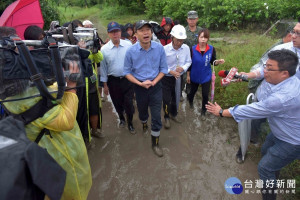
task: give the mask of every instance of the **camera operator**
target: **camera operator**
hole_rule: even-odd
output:
[[[62,199],[86,199],[92,183],[91,176],[91,171],[86,150],[79,127],[76,121],[76,117],[78,106],[78,99],[75,88],[77,83],[67,78],[66,83],[67,89],[64,93],[61,102],[50,109],[42,116],[29,123],[25,126],[26,134],[31,141],[35,141],[44,129],[48,129],[48,134],[43,135],[40,139],[38,145],[48,150],[48,152],[67,173],[66,182]],[[8,96],[6,100],[19,99],[23,100],[11,101],[3,103],[7,111],[14,115],[18,115],[30,109],[45,98],[40,96],[36,97],[31,97],[39,93],[38,87],[29,87],[29,80],[24,79],[24,81],[15,80],[14,88],[18,89],[13,96]],[[68,62],[69,74],[79,73],[79,63],[73,60]],[[2,34],[11,31],[5,27],[0,27],[0,39],[4,36],[10,36],[7,34]],[[56,83],[47,87],[50,92],[57,91],[57,86]],[[2,81],[6,78],[1,76],[0,78],[3,83],[4,88],[6,83]],[[56,92],[51,94],[56,97]],[[8,90],[4,90],[6,93]]]
[[[87,99],[88,103],[89,123],[89,124],[91,128],[91,135],[97,138],[101,138],[105,137],[105,136],[101,129],[101,106],[100,102],[101,98],[99,91],[99,86],[100,86],[98,78],[98,68],[100,67],[100,63],[103,59],[103,56],[101,52],[97,49],[95,49],[89,50],[90,54],[88,58],[91,60],[91,66],[93,74],[91,77],[88,77],[88,83],[86,83],[85,91],[87,88],[88,90],[88,95]],[[93,146],[91,141],[89,138],[87,133],[83,133],[84,140],[87,147],[87,149],[89,149]],[[86,42],[84,40],[80,39],[79,43],[78,41],[78,46],[83,49],[87,48]],[[81,120],[79,115],[76,119]],[[88,132],[90,131],[89,129]]]

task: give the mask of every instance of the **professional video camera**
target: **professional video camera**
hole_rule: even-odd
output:
[[[84,83],[83,78],[85,76],[91,77],[93,73],[90,66],[91,64],[89,59],[87,59],[89,55],[89,51],[80,48],[76,45],[67,45],[63,43],[58,43],[52,36],[46,36],[43,41],[31,40],[18,40],[16,36],[9,37],[0,39],[0,98],[2,101],[9,97],[19,95],[31,87],[36,86],[40,94],[36,94],[33,96],[42,96],[51,100],[60,100],[64,93],[66,84],[65,80],[68,79],[73,81],[77,81],[77,86]],[[70,74],[69,68],[69,64],[71,61],[77,63],[80,69],[80,72],[75,74],[74,73]],[[51,90],[47,86],[53,85],[54,82],[57,82],[58,87],[57,91]],[[33,46],[36,48],[30,51],[26,46]],[[53,92],[57,93],[56,99],[50,94]]]
[[[88,28],[78,27],[74,30],[78,33],[91,33],[93,34],[92,37],[88,37],[84,38],[82,37],[80,38],[81,35],[78,35],[79,39],[85,41],[86,45],[86,48],[92,51],[92,53],[97,53],[101,48],[101,44],[103,44],[104,43],[99,36],[96,28]],[[76,35],[75,36],[76,38]]]
[[[91,53],[96,53],[100,50],[101,46],[101,44],[105,44],[99,36],[96,28],[89,28],[79,27],[75,28],[75,26],[71,23],[66,27],[60,27],[58,21],[52,21],[50,27],[49,32],[48,30],[47,35],[51,35],[52,37],[56,38],[57,41],[61,42],[65,42],[69,44],[76,45],[80,42],[84,42],[87,49],[91,50],[93,52]]]

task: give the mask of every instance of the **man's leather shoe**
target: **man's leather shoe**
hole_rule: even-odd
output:
[[[134,135],[135,134],[136,134],[135,128],[134,128],[132,124],[129,124],[128,127],[129,132]]]
[[[120,128],[124,128],[126,124],[127,123],[123,120],[120,120],[119,127]]]

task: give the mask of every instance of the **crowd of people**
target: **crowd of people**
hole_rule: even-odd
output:
[[[183,91],[185,90],[190,108],[194,108],[195,95],[200,84],[202,91],[202,99],[201,116],[205,117],[207,111],[217,116],[232,117],[238,122],[244,119],[268,119],[271,131],[268,135],[262,149],[262,157],[258,167],[260,178],[264,181],[277,179],[279,170],[300,156],[300,124],[299,120],[300,82],[299,62],[300,58],[300,22],[287,33],[292,41],[276,46],[268,51],[262,58],[255,69],[249,73],[243,72],[249,79],[262,80],[256,92],[258,102],[243,106],[237,106],[224,110],[216,103],[210,102],[208,97],[211,85],[212,75],[212,65],[224,64],[225,59],[217,59],[216,50],[213,46],[209,44],[210,33],[208,29],[197,26],[198,16],[197,11],[188,11],[187,16],[187,27],[182,26],[168,17],[163,17],[161,24],[142,20],[134,24],[128,23],[123,26],[113,21],[107,25],[108,40],[104,43],[101,39],[101,49],[97,51],[89,51],[89,57],[92,75],[86,78],[85,85],[76,87],[77,82],[71,79],[67,79],[66,90],[60,103],[53,106],[44,115],[25,125],[27,136],[30,140],[34,141],[42,130],[46,129],[51,132],[40,139],[39,145],[47,149],[49,154],[58,162],[67,173],[66,184],[62,199],[86,199],[91,185],[91,172],[84,143],[87,149],[91,148],[92,142],[91,136],[99,138],[105,137],[101,129],[102,122],[101,107],[102,92],[110,97],[118,115],[118,128],[126,128],[134,136],[137,132],[133,123],[133,117],[135,112],[134,99],[136,100],[138,115],[145,138],[151,135],[152,150],[156,156],[161,158],[164,154],[159,142],[160,132],[163,125],[167,129],[171,129],[171,120],[175,123],[182,123],[182,119],[178,118],[179,102],[183,100]],[[42,97],[13,102],[2,103],[10,113],[19,114],[34,106]],[[30,26],[25,31],[24,36],[26,40],[43,40],[46,35],[38,26]],[[75,20],[63,26],[93,28],[94,24],[88,20],[83,21]],[[79,73],[79,62],[71,61],[67,65],[71,73]],[[1,38],[16,34],[12,28],[1,28],[0,33]],[[267,193],[262,197],[275,199],[277,194]],[[86,48],[84,41],[76,41],[81,50]],[[25,95],[37,93],[33,86]],[[148,127],[149,109],[151,114],[151,128]],[[237,161],[241,164],[240,149],[237,155]],[[261,124],[253,121],[253,126],[257,128]],[[161,109],[164,113],[164,121],[161,117]],[[57,85],[52,85],[48,87],[56,89]],[[17,97],[25,97],[22,92]]]

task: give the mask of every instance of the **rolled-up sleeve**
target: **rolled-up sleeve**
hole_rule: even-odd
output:
[[[190,54],[190,49],[188,48],[186,49],[184,49],[184,55],[186,55],[185,60],[185,62],[183,63],[185,63],[182,67],[184,70],[186,72],[190,66],[192,62]]]
[[[103,82],[107,82],[107,78],[108,80],[107,75],[108,71],[107,66],[108,68],[104,52],[103,53],[103,60],[101,62],[100,67],[101,65],[100,70],[100,75],[101,73],[100,81]]]
[[[123,74],[125,76],[132,73],[132,69],[131,71],[132,66],[132,62],[130,49],[128,49],[125,55],[124,63],[124,67]]]
[[[160,60],[159,72],[161,72],[165,74],[168,74],[168,66],[167,64],[165,51],[163,47],[161,47],[160,50],[161,59]]]

